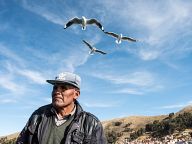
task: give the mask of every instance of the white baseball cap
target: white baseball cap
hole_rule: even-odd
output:
[[[46,80],[47,82],[54,85],[55,84],[69,84],[74,86],[80,89],[81,77],[76,74],[68,72],[63,72],[59,74],[57,74],[59,75],[55,77],[55,80]]]

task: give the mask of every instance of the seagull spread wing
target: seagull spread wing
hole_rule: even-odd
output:
[[[116,34],[112,32],[105,32],[105,33],[114,37],[118,38],[118,34]]]
[[[129,41],[136,42],[138,40],[128,37],[122,37],[123,40],[128,40]]]
[[[93,48],[87,41],[83,40],[83,41],[92,51]]]
[[[95,19],[88,19],[87,22],[87,24],[96,24],[103,32],[104,30],[104,29],[100,22],[99,22]]]
[[[95,52],[98,52],[102,54],[108,54],[100,50],[96,49]]]
[[[74,18],[67,22],[67,23],[64,28],[66,29],[66,28],[71,26],[73,24],[81,24],[82,22],[82,20],[76,17]]]

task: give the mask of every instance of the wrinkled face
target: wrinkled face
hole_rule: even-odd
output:
[[[66,84],[56,84],[53,86],[52,97],[52,103],[55,108],[64,108],[68,106],[70,106],[74,104],[74,100],[78,98],[79,94],[80,94],[78,89],[70,85]]]

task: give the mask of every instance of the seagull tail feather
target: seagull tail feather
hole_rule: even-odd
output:
[[[82,30],[86,30],[86,27],[82,27]]]
[[[120,44],[122,42],[118,40],[114,41],[118,44]]]

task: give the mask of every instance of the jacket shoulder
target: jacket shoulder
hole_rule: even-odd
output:
[[[93,114],[89,112],[85,112],[87,117],[88,118],[98,122],[100,122],[100,120]]]
[[[101,122],[100,121],[96,116],[89,112],[84,112],[82,120],[83,122],[84,127],[89,130],[93,130],[97,127],[101,127]]]
[[[32,115],[40,115],[45,114],[51,111],[52,105],[53,104],[47,104],[49,105],[45,105],[40,107],[34,111]]]

